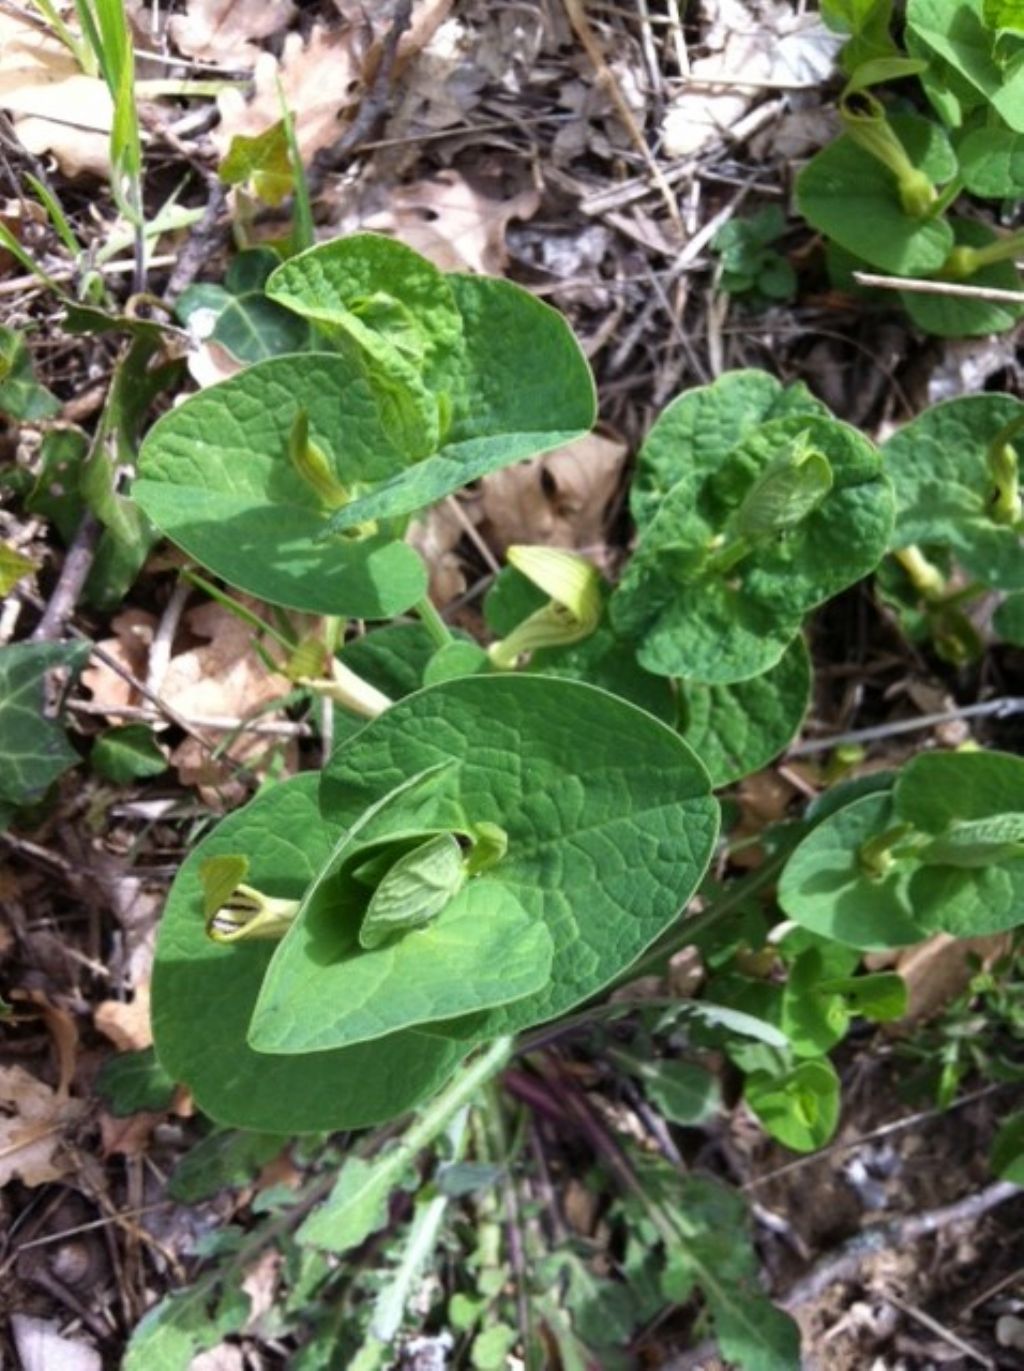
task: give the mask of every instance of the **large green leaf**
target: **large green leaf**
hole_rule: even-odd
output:
[[[784,749],[798,731],[810,701],[812,675],[810,658],[803,637],[796,637],[775,666],[759,676],[732,684],[715,686],[684,685],[682,690],[685,724],[681,731],[707,768],[716,789],[764,767]]]
[[[13,806],[26,805],[40,799],[52,782],[80,760],[79,754],[69,745],[61,724],[47,715],[46,684],[48,673],[58,666],[77,674],[88,658],[91,644],[82,642],[68,643],[31,643],[0,647],[0,755],[4,759],[0,771],[0,803]]]
[[[986,584],[1009,590],[1024,588],[1024,558],[1019,530],[991,519],[993,487],[987,460],[988,447],[1006,426],[1024,416],[1024,404],[1009,395],[986,394],[961,397],[933,406],[897,432],[882,449],[895,488],[898,512],[892,539],[895,548],[916,544],[947,545],[967,570]]]
[[[602,691],[582,684],[533,676],[496,675],[466,678],[424,690],[406,698],[341,746],[323,773],[321,805],[329,820],[347,829],[398,785],[429,768],[448,765],[429,801],[429,821],[416,827],[466,831],[481,823],[496,824],[508,834],[508,853],[486,872],[486,880],[504,885],[535,920],[545,923],[555,947],[549,982],[535,994],[488,1013],[478,1036],[511,1031],[551,1018],[593,994],[626,969],[681,911],[708,862],[717,829],[717,809],[704,772],[685,742],[659,721]],[[318,979],[300,918],[276,954],[280,960],[306,960],[307,988],[301,1011],[313,1018],[330,1013],[329,977]],[[382,807],[368,836],[381,840],[409,825],[402,803]]]
[[[943,218],[910,217],[901,205],[895,174],[845,133],[814,156],[797,179],[797,198],[800,211],[811,224],[849,252],[875,266],[899,275],[924,276],[940,269],[953,246],[953,231]],[[956,171],[956,159],[941,128],[916,116],[902,115],[889,120],[915,167],[940,184],[951,179]]]
[[[861,434],[839,422],[811,414],[797,414],[756,427],[711,473],[695,470],[684,475],[664,500],[639,544],[610,605],[611,623],[620,635],[640,641],[639,663],[653,673],[721,685],[758,676],[776,664],[797,634],[805,613],[872,571],[889,540],[893,518],[893,495],[878,452]],[[743,558],[724,567],[715,559],[723,543],[730,545],[737,520],[745,517],[750,498],[756,507],[762,484],[808,444],[819,462],[827,462],[832,486],[800,518],[776,533],[753,538]],[[770,487],[763,489],[766,505],[773,503]]]
[[[158,1056],[167,1073],[191,1087],[200,1107],[217,1120],[240,1127],[292,1133],[365,1126],[398,1115],[439,1087],[467,1049],[454,1038],[407,1031],[351,1048],[286,1058],[255,1053],[246,1043],[252,1011],[274,948],[270,943],[219,944],[206,937],[200,867],[210,856],[242,854],[249,859],[248,881],[265,893],[299,899],[331,855],[340,835],[338,826],[322,820],[316,802],[318,777],[307,774],[277,785],[228,818],[190,854],[173,885],[160,929],[153,983],[153,1025]]]
[[[728,453],[764,422],[796,413],[827,414],[827,409],[800,382],[785,388],[775,378],[760,370],[741,370],[726,373],[714,382],[682,393],[665,408],[651,429],[637,457],[635,473],[630,488],[630,509],[636,523],[642,530],[652,519],[662,500],[679,480],[692,471],[716,470]]]
[[[985,24],[984,0],[907,0],[907,27],[916,39],[950,66],[959,76],[984,97],[1001,118],[1014,130],[1024,133],[1024,68],[1018,63],[1004,63],[997,58],[997,34]]]
[[[339,356],[312,353],[267,360],[195,396],[164,417],[149,431],[140,454],[140,476],[131,489],[136,501],[162,531],[191,556],[230,583],[272,603],[316,613],[374,618],[390,616],[410,607],[425,592],[425,572],[414,550],[396,539],[397,529],[386,526],[358,537],[324,537],[332,510],[291,459],[290,445],[297,420],[305,413],[311,435],[341,485],[351,488],[401,469],[408,457],[391,442],[377,393],[355,362]]]
[[[454,274],[446,279],[458,307],[463,327],[463,352],[450,359],[442,408],[451,407],[440,448],[360,496],[333,516],[332,529],[350,528],[368,520],[412,513],[492,471],[561,446],[585,434],[592,426],[596,412],[592,377],[584,355],[563,317],[521,288],[503,280]]]

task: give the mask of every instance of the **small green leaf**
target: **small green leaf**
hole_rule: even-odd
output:
[[[0,543],[0,597],[5,597],[24,576],[37,568],[35,562],[6,543]]]
[[[1005,813],[985,818],[955,822],[948,830],[921,849],[919,859],[927,865],[946,865],[965,868],[982,867],[995,863],[1024,856],[1024,813]]]
[[[243,185],[250,182],[253,193],[269,205],[278,207],[291,192],[294,180],[290,160],[284,120],[280,120],[253,137],[237,134],[232,137],[227,153],[218,167],[218,177],[225,185]]]
[[[992,519],[992,487],[988,459],[989,448],[1006,427],[1024,416],[1024,404],[1010,395],[982,394],[960,397],[929,408],[891,437],[883,450],[896,493],[898,514],[891,543],[895,549],[915,544],[947,546],[966,569],[985,584],[1009,590],[1024,589],[1024,562],[1020,530]]]
[[[114,1115],[121,1118],[142,1111],[162,1111],[170,1105],[175,1091],[175,1084],[158,1063],[152,1047],[141,1051],[126,1052],[110,1057],[104,1064],[96,1080],[96,1089]]]
[[[90,756],[90,763],[98,774],[117,784],[127,784],[134,780],[159,775],[167,770],[168,762],[150,728],[142,723],[108,729],[96,739]]]
[[[430,658],[423,670],[422,685],[433,685],[464,676],[485,673],[491,670],[491,663],[486,651],[473,641],[454,641],[438,649]]]
[[[80,760],[79,754],[71,747],[60,724],[49,716],[45,691],[47,679],[54,668],[63,667],[74,677],[89,658],[91,644],[82,642],[67,643],[29,643],[0,647],[0,754],[4,758],[0,772],[0,801],[17,807],[38,801],[53,781]]]
[[[1024,1185],[1024,1112],[1018,1112],[1007,1118],[1000,1128],[992,1145],[991,1166],[994,1173],[1001,1179],[1011,1181],[1019,1185]]]
[[[219,343],[233,357],[242,362],[251,363],[285,354],[305,352],[313,345],[313,335],[309,324],[266,296],[265,286],[280,258],[266,247],[243,251],[232,261],[222,286],[204,283],[188,287],[177,300],[174,310],[182,322],[190,324],[202,337]]]
[[[296,1235],[300,1243],[339,1254],[358,1246],[387,1223],[389,1197],[394,1185],[394,1178],[389,1170],[365,1161],[358,1157],[350,1157],[345,1162],[330,1194],[303,1224]]]
[[[758,426],[710,472],[692,470],[678,481],[645,531],[610,603],[611,624],[621,636],[638,640],[638,662],[651,673],[722,685],[760,675],[778,662],[799,631],[803,614],[873,570],[888,542],[893,521],[893,497],[878,453],[863,436],[835,420],[797,414]],[[793,527],[778,536],[748,537],[731,533],[736,513],[763,473],[798,442],[806,442],[826,458],[834,480],[828,493]]]
[[[8,327],[0,326],[0,412],[17,421],[29,422],[54,418],[60,411],[61,404],[54,395],[35,379],[29,354],[22,335]]]
[[[806,1152],[817,1150],[830,1140],[838,1123],[840,1084],[834,1068],[827,1060],[806,1060],[778,1076],[761,1070],[748,1077],[744,1089],[744,1097],[749,1107],[770,1134],[795,1151]]]
[[[200,868],[212,857],[243,854],[249,859],[249,880],[280,897],[299,899],[332,854],[339,830],[322,819],[316,800],[317,776],[306,774],[276,785],[230,816],[191,853],[175,881],[160,927],[153,981],[153,1026],[158,1057],[169,1075],[189,1086],[203,1112],[227,1124],[291,1134],[363,1126],[396,1116],[436,1089],[468,1050],[456,1036],[440,1037],[409,1031],[366,1046],[286,1058],[254,1053],[246,1044],[252,1010],[274,947],[265,941],[224,947],[205,936]]]
[[[1018,63],[1007,69],[997,58],[997,36],[985,23],[984,0],[959,0],[955,5],[946,0],[907,0],[907,27],[917,40],[945,63],[971,88],[1014,130],[1024,133],[1024,71]]]
[[[680,1125],[695,1126],[704,1123],[721,1110],[720,1087],[714,1075],[704,1067],[685,1061],[659,1061],[644,1064],[640,1074],[648,1097],[667,1119]]]
[[[400,856],[391,866],[374,891],[359,929],[359,945],[366,950],[378,948],[392,937],[426,925],[436,918],[459,891],[466,879],[462,850],[454,834],[438,834]]]
[[[290,1139],[285,1135],[225,1129],[220,1129],[213,1132],[192,1147],[178,1163],[171,1176],[167,1189],[170,1196],[181,1203],[194,1204],[215,1195],[218,1191],[248,1184],[266,1164],[278,1156],[288,1146]]]
[[[186,1371],[199,1354],[217,1345],[226,1337],[242,1328],[250,1313],[250,1300],[241,1290],[232,1287],[218,1303],[212,1301],[207,1286],[200,1285],[168,1296],[145,1314],[133,1330],[122,1364],[122,1371]]]
[[[797,198],[800,211],[811,224],[856,257],[894,275],[927,275],[941,268],[954,244],[953,231],[942,218],[909,215],[900,202],[896,175],[846,133],[815,155],[797,178]],[[909,161],[935,184],[940,186],[957,174],[956,158],[944,132],[936,125],[915,115],[894,116],[888,123],[906,151]]]
[[[993,615],[993,627],[1003,641],[1017,647],[1024,647],[1024,590],[1009,594]]]
[[[1024,197],[1024,135],[1007,129],[993,128],[978,128],[966,135],[958,146],[961,173],[967,190],[974,195],[995,199],[1018,199]]]
[[[660,503],[676,483],[694,469],[707,473],[717,470],[729,453],[765,422],[797,413],[827,415],[828,411],[801,382],[786,388],[764,371],[742,370],[726,373],[711,384],[687,390],[665,408],[650,431],[639,454],[630,491],[630,510],[641,530],[654,515]]]
[[[946,294],[929,294],[902,290],[900,298],[910,317],[924,331],[942,337],[968,337],[1003,332],[1013,327],[1024,311],[1024,304],[1018,305],[1011,302],[964,298]],[[966,283],[977,287],[1020,292],[1024,302],[1024,283],[1012,261],[1000,261],[983,266],[971,274]],[[997,241],[997,235],[985,224],[970,220],[958,219],[950,222],[957,246],[984,248]]]

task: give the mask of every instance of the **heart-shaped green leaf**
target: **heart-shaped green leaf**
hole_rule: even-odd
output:
[[[754,1073],[745,1082],[744,1095],[747,1104],[769,1133],[789,1148],[801,1152],[812,1152],[829,1141],[838,1123],[840,1103],[840,1082],[835,1070],[827,1059],[804,1061],[778,1076],[762,1070]]]
[[[400,530],[387,526],[355,536],[324,537],[332,510],[293,458],[295,426],[305,421],[318,453],[323,454],[340,486],[352,489],[401,468],[408,457],[391,442],[378,394],[356,364],[340,356],[311,353],[267,360],[191,398],[155,424],[143,443],[133,497],[157,526],[181,548],[231,584],[272,603],[316,613],[374,618],[390,616],[410,607],[425,592],[426,574],[415,551],[395,538]]]
[[[930,274],[941,268],[954,244],[953,231],[943,218],[909,216],[902,206],[894,173],[845,133],[813,157],[797,179],[797,199],[801,213],[814,226],[847,251],[873,265],[895,274],[915,276]],[[956,158],[943,131],[937,125],[916,116],[904,115],[891,118],[890,126],[906,150],[911,163],[939,186],[956,175]]]
[[[986,584],[1005,589],[1024,589],[1024,557],[1019,529],[993,520],[993,487],[988,455],[990,445],[1007,426],[1024,416],[1024,404],[1009,395],[990,394],[960,397],[931,407],[888,439],[883,451],[896,493],[898,513],[891,546],[898,548],[915,544],[936,544],[949,547],[962,566]]]
[[[728,685],[710,686],[683,683],[682,700],[685,723],[680,731],[707,767],[716,790],[762,768],[784,749],[798,731],[810,701],[812,678],[810,657],[803,638],[798,636],[774,666],[760,676]]]
[[[742,370],[726,373],[711,384],[686,391],[668,405],[652,427],[637,458],[636,470],[630,489],[630,510],[639,529],[643,529],[652,519],[660,502],[677,482],[691,471],[714,471],[738,444],[764,422],[798,413],[828,415],[827,409],[800,383],[785,387],[764,371]]]
[[[503,280],[456,274],[446,276],[400,244],[372,235],[358,235],[309,250],[277,270],[268,287],[272,297],[329,330],[334,341],[363,357],[375,384],[412,406],[431,430],[406,449],[412,464],[377,483],[335,514],[329,527],[336,532],[374,520],[410,514],[494,470],[562,445],[588,432],[596,416],[593,383],[585,357],[563,317],[523,289]]]
[[[47,715],[45,685],[48,673],[61,666],[75,675],[87,661],[91,646],[88,642],[70,643],[26,643],[0,647],[0,754],[4,758],[0,773],[0,804],[14,806],[26,805],[40,799],[53,781],[81,759],[69,743],[61,724]]]
[[[639,544],[610,605],[612,627],[621,635],[639,641],[638,660],[649,671],[715,685],[757,677],[777,663],[796,635],[806,612],[873,570],[890,536],[894,511],[892,489],[883,473],[880,454],[860,433],[836,421],[809,414],[774,420],[755,429],[711,472],[695,470],[684,475],[661,504]],[[795,526],[762,536],[751,536],[736,526],[736,518],[749,508],[744,503],[769,471],[800,461],[812,450],[828,465],[833,483]]]
[[[309,773],[277,785],[228,818],[190,854],[174,883],[161,924],[153,982],[153,1023],[158,1056],[167,1073],[191,1088],[200,1107],[214,1118],[239,1127],[295,1133],[364,1126],[396,1116],[438,1088],[468,1048],[451,1034],[446,1037],[411,1030],[346,1049],[285,1058],[255,1053],[246,1042],[253,1009],[275,945],[268,942],[221,945],[206,937],[200,867],[212,857],[242,855],[248,859],[247,879],[258,888],[283,898],[300,898],[333,853],[339,837],[338,827],[321,819],[316,800],[318,777]]]

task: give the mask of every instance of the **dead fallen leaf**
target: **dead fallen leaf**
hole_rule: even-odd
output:
[[[787,0],[715,0],[703,7],[712,24],[704,38],[710,54],[693,62],[690,74],[695,87],[686,89],[668,105],[662,128],[662,152],[669,157],[691,156],[730,129],[760,95],[759,86],[817,85],[829,76],[842,38],[827,29],[817,14],[796,14]]]
[[[157,623],[156,617],[142,610],[129,609],[113,618],[110,626],[115,636],[101,641],[99,645],[110,656],[138,679],[145,679],[150,648]],[[91,664],[81,673],[81,684],[92,693],[94,703],[105,709],[109,715],[116,715],[120,708],[140,706],[144,701],[128,682],[98,658],[93,658]]]
[[[935,1016],[967,988],[974,973],[974,963],[980,961],[987,968],[1011,950],[1013,940],[1009,934],[993,935],[971,939],[955,939],[947,934],[938,934],[899,953],[893,966],[907,984],[908,1001],[906,1013],[899,1021],[887,1026],[895,1035],[904,1034],[916,1024]]]
[[[35,989],[28,990],[14,989],[9,996],[15,1006],[27,1001],[37,1007],[53,1040],[58,1070],[58,1093],[66,1094],[73,1079],[77,1063],[79,1040],[78,1030],[74,1018],[65,1010],[51,1003],[42,991]]]
[[[102,1355],[88,1343],[61,1335],[57,1322],[16,1312],[11,1314],[11,1330],[21,1371],[102,1371]]]
[[[492,474],[482,481],[482,533],[497,553],[514,543],[543,544],[567,548],[593,548],[604,541],[604,515],[619,483],[627,449],[622,442],[593,433],[548,454]]]
[[[342,131],[340,114],[358,99],[365,57],[354,30],[329,30],[319,24],[313,28],[305,44],[300,33],[287,34],[280,60],[268,52],[260,53],[253,68],[253,95],[249,101],[237,87],[222,92],[217,101],[222,120],[211,136],[221,158],[225,156],[235,135],[256,136],[281,119],[281,97],[294,115],[297,140],[304,162],[334,142]]]
[[[270,1248],[260,1256],[257,1260],[247,1271],[241,1283],[242,1290],[249,1296],[251,1303],[250,1311],[245,1324],[246,1331],[252,1331],[257,1324],[274,1306],[283,1258],[280,1252]]]
[[[64,1177],[73,1164],[63,1153],[63,1131],[82,1116],[86,1108],[85,1102],[57,1092],[19,1066],[0,1067],[0,1190],[14,1178],[33,1188]]]
[[[284,29],[294,16],[295,8],[292,0],[264,0],[256,6],[248,0],[189,0],[185,13],[172,16],[168,24],[169,36],[180,51],[194,58],[233,67],[253,67],[260,55],[259,42]]]
[[[126,1117],[117,1117],[102,1110],[99,1117],[101,1155],[106,1159],[114,1156],[137,1157],[144,1156],[148,1150],[154,1129],[165,1117],[164,1113],[139,1112]]]
[[[150,1047],[153,1041],[150,1012],[150,984],[146,981],[136,986],[132,1001],[104,1000],[94,1010],[94,1026],[120,1051],[137,1051]]]
[[[420,554],[429,570],[429,595],[439,608],[443,608],[468,589],[462,562],[455,550],[464,535],[464,527],[448,500],[427,509],[410,526],[406,539]],[[462,501],[460,505],[469,521],[474,512],[474,506]]]
[[[113,117],[113,103],[104,79],[83,74],[70,50],[44,24],[5,6],[0,9],[0,108],[10,115],[22,146],[36,155],[52,152],[62,172],[71,177],[89,173],[106,178],[110,172],[110,134]],[[142,79],[135,82],[135,97],[142,102],[166,92],[158,82]]]
[[[290,684],[285,677],[270,671],[251,646],[252,629],[219,604],[207,602],[184,615],[184,623],[195,637],[209,641],[173,656],[161,685],[161,698],[187,718],[221,716],[242,719],[289,692]],[[224,760],[214,759],[195,737],[186,738],[170,755],[183,784],[196,787],[206,802],[219,808],[243,797],[246,789],[235,780],[233,763],[253,763],[267,755],[273,741],[252,733],[241,733],[228,744]],[[223,730],[196,730],[210,742],[220,744],[224,739]],[[294,769],[296,749],[293,741],[285,748],[287,769]]]
[[[532,185],[507,198],[495,198],[474,188],[457,170],[449,169],[430,179],[395,188],[388,197],[388,209],[367,221],[366,228],[391,234],[429,259],[443,271],[469,271],[500,276],[509,264],[505,236],[509,221],[529,219],[538,211],[542,197]]]

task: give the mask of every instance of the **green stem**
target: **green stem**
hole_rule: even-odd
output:
[[[943,188],[929,210],[928,217],[933,220],[942,217],[961,193],[964,187],[963,179],[957,176]]]
[[[455,641],[454,637],[438,611],[429,598],[425,596],[415,606],[415,610],[437,649],[447,646]]]
[[[399,1332],[405,1308],[412,1294],[414,1284],[436,1247],[449,1200],[446,1195],[441,1194],[417,1204],[401,1260],[392,1278],[377,1297],[367,1336],[351,1365],[351,1371],[376,1371]],[[452,1125],[453,1149],[452,1161],[460,1161],[464,1155],[468,1133],[467,1126],[467,1111],[464,1107]]]
[[[968,279],[984,267],[1015,258],[1024,254],[1024,232],[1017,232],[978,249],[964,244],[954,248],[939,274],[944,279],[959,280]]]

